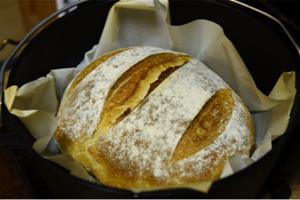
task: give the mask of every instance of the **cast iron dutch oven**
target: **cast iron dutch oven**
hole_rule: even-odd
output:
[[[9,114],[3,104],[1,113],[2,131],[0,142],[11,147],[16,146],[30,152],[30,162],[34,163],[38,172],[48,185],[55,197],[66,198],[131,198],[135,197],[150,198],[255,198],[268,179],[289,138],[296,132],[297,120],[299,116],[299,94],[298,92],[293,108],[289,126],[285,135],[273,141],[273,148],[266,156],[247,168],[231,176],[214,183],[210,191],[206,194],[186,189],[166,190],[151,192],[144,192],[137,194],[127,191],[90,183],[70,175],[68,171],[57,165],[40,157],[31,147],[33,139],[23,125],[16,117]],[[228,37],[233,43],[248,67],[258,86],[264,93],[268,94],[283,71],[296,71],[299,75],[299,49],[284,27],[275,19],[237,2],[229,1],[213,1],[209,0],[193,1],[174,1],[170,2],[171,22],[175,25],[184,24],[196,19],[208,19],[220,24]],[[71,5],[47,18],[34,28],[18,45],[15,52],[5,61],[2,70],[2,76],[6,73],[6,78],[2,79],[2,94],[4,89],[11,85],[21,85],[45,75],[54,67],[74,67],[82,60],[85,52],[98,42],[109,10],[115,1],[107,0],[85,1]],[[62,17],[57,17],[62,11],[66,15]],[[297,87],[299,91],[299,77],[297,76]]]

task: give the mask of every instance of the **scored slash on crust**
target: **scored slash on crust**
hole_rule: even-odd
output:
[[[177,161],[183,159],[192,155],[196,153],[210,144],[223,132],[230,118],[233,111],[234,105],[234,100],[231,93],[231,89],[221,89],[214,94],[211,98],[204,106],[199,113],[193,120],[188,128],[185,132],[177,145],[172,157],[172,160]]]
[[[106,185],[128,189],[151,188],[178,184],[191,183],[196,181],[217,179],[221,173],[226,160],[231,154],[226,155],[227,149],[223,148],[224,154],[217,151],[206,150],[212,144],[217,143],[217,147],[224,147],[221,139],[235,116],[248,118],[244,124],[233,124],[239,128],[243,125],[247,128],[237,130],[237,136],[250,135],[250,147],[253,143],[251,117],[248,112],[237,112],[238,106],[244,107],[241,101],[235,97],[235,93],[215,74],[198,61],[191,58],[187,55],[151,47],[137,47],[117,50],[100,57],[80,72],[70,85],[62,101],[60,111],[63,115],[64,106],[69,106],[68,114],[64,114],[61,119],[59,114],[57,119],[61,122],[56,131],[55,136],[63,151],[69,154],[83,165],[85,169]],[[135,162],[145,157],[146,165],[136,165]],[[75,109],[79,118],[71,118]],[[153,145],[159,149],[151,149],[148,153],[144,154]],[[233,152],[238,152],[237,148],[229,146]],[[68,123],[69,118],[71,122],[64,130],[64,123]],[[81,120],[80,127],[76,125],[77,120]],[[204,165],[198,163],[208,158]],[[163,115],[167,110],[176,111]],[[239,149],[244,150],[250,149],[244,146]],[[71,104],[80,97],[77,104]],[[144,119],[138,113],[144,112]],[[195,176],[187,175],[197,171]],[[159,152],[158,154],[152,154],[152,150]],[[158,109],[163,102],[163,109]],[[201,154],[206,151],[208,155]],[[95,101],[100,101],[96,106]],[[80,108],[86,113],[81,113]],[[240,130],[245,130],[242,135]],[[115,163],[123,163],[121,166]],[[94,124],[90,125],[92,119]],[[75,132],[82,129],[80,133]],[[241,138],[242,142],[247,140]],[[154,143],[159,140],[163,142]],[[93,96],[90,90],[94,91]],[[133,139],[137,135],[137,140]],[[132,160],[133,156],[137,160]],[[139,136],[143,135],[140,140]]]
[[[119,121],[131,112],[141,101],[165,79],[172,73],[177,69],[182,66],[190,60],[190,57],[185,55],[180,55],[172,53],[160,53],[158,54],[152,55],[146,58],[140,62],[133,66],[123,74],[119,78],[114,85],[110,90],[106,98],[103,109],[101,115],[101,120],[97,128],[101,133],[105,133],[112,125]]]

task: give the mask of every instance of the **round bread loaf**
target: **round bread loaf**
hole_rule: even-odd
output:
[[[249,156],[254,143],[254,130],[250,113],[235,92],[217,75],[196,59],[182,53],[151,47],[142,46],[116,50],[97,59],[85,68],[75,77],[66,90],[57,115],[58,123],[55,137],[63,152],[67,153],[84,166],[87,171],[94,176],[102,183],[109,186],[133,190],[151,190],[161,188],[182,186],[196,183],[202,181],[219,179],[225,164],[229,157],[238,154]]]

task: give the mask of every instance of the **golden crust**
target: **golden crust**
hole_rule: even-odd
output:
[[[165,188],[170,188],[182,185],[197,183],[197,182],[210,180],[211,181],[219,179],[222,172],[225,164],[228,158],[226,157],[222,157],[213,153],[209,155],[213,160],[207,168],[203,169],[200,173],[195,176],[191,177],[184,177],[179,181],[177,178],[180,172],[179,170],[172,171],[169,180],[160,180],[155,177],[150,171],[139,176],[138,169],[132,169],[132,166],[129,165],[127,169],[120,167],[119,163],[114,160],[107,159],[107,156],[102,152],[97,151],[95,148],[91,148],[89,151],[93,158],[97,159],[97,164],[92,166],[92,172],[96,177],[102,183],[108,186],[119,188],[127,189],[136,191],[147,190],[153,190]],[[174,161],[170,160],[168,165],[175,165]],[[131,173],[128,173],[128,169],[130,169]]]
[[[96,162],[98,154],[94,144],[99,136],[99,134],[104,132],[125,114],[128,109],[132,109],[138,105],[144,97],[148,94],[174,71],[189,61],[191,57],[185,55],[170,53],[161,53],[159,54],[155,54],[146,58],[132,67],[119,78],[110,90],[105,102],[102,112],[101,120],[98,126],[96,136],[89,138],[82,136],[75,140],[72,139],[58,127],[55,134],[56,139],[63,151],[71,155],[76,160],[80,162],[86,169],[98,178],[100,173],[102,177],[108,176],[100,172],[103,172],[115,169],[111,166],[107,167],[103,164],[103,165]],[[66,94],[76,98],[76,96],[71,93],[80,81],[89,73],[99,65],[111,57],[125,50],[121,50],[117,50],[99,58],[84,69],[73,81]],[[117,173],[113,173],[115,177],[116,175],[120,177],[121,175]],[[94,149],[94,154],[92,149]]]
[[[66,95],[70,94],[74,89],[80,82],[83,79],[92,71],[98,66],[102,63],[109,59],[110,58],[121,52],[127,50],[125,49],[118,49],[102,56],[95,60],[86,67],[75,77],[67,91]]]
[[[104,184],[113,187],[137,190],[152,190],[162,188],[174,187],[176,185],[192,184],[200,181],[215,180],[219,179],[222,173],[225,164],[228,159],[227,155],[222,155],[212,152],[206,158],[212,160],[207,167],[202,169],[201,172],[194,176],[182,178],[179,182],[175,179],[179,176],[180,171],[176,169],[176,162],[192,155],[209,145],[223,132],[232,114],[235,103],[233,98],[231,89],[228,88],[219,90],[206,104],[192,122],[182,137],[175,150],[172,157],[168,162],[169,168],[175,168],[175,170],[170,171],[171,177],[175,177],[167,180],[159,180],[155,178],[151,172],[147,172],[140,175],[138,169],[134,169],[135,166],[128,163],[127,168],[122,168],[119,162],[108,157],[105,151],[108,147],[103,146],[100,150],[95,146],[89,149],[89,153],[97,160],[97,169],[101,166],[101,170],[92,170],[94,175]],[[242,116],[248,119],[246,122],[251,132],[249,136],[250,143],[249,148],[250,149],[254,142],[254,134],[251,117],[248,112],[244,112]],[[193,161],[188,165],[186,166],[186,170],[193,167]],[[245,154],[248,155],[249,151],[246,150]],[[113,144],[104,144],[109,145]]]
[[[241,102],[242,110],[241,116],[244,120],[243,121],[245,122],[246,126],[249,131],[248,138],[248,142],[247,146],[248,148],[243,149],[245,150],[240,150],[239,153],[246,155],[251,156],[254,151],[256,147],[255,142],[255,132],[253,118],[252,120],[251,114],[247,108],[242,102],[241,98],[240,97],[236,95],[235,98],[236,96],[237,101]]]
[[[190,60],[190,56],[172,53],[161,53],[150,56],[133,66],[127,71],[121,75],[110,90],[105,100],[96,134],[91,137],[81,136],[75,140],[70,138],[59,126],[55,133],[55,137],[61,148],[65,152],[69,154],[80,163],[103,184],[113,187],[135,190],[150,190],[162,188],[172,187],[176,185],[182,185],[207,180],[217,180],[221,174],[228,157],[212,151],[207,157],[212,161],[208,166],[195,176],[177,179],[181,171],[175,169],[178,162],[196,153],[210,144],[223,132],[232,114],[235,105],[235,101],[240,101],[239,97],[233,98],[233,91],[229,88],[219,90],[205,105],[191,123],[189,127],[185,132],[176,147],[172,157],[168,160],[166,165],[174,170],[168,171],[172,176],[166,180],[157,179],[151,171],[140,174],[133,164],[132,166],[129,162],[127,168],[121,167],[117,160],[107,156],[105,150],[110,149],[103,146],[100,150],[97,147],[97,141],[102,134],[106,133],[108,129],[124,117],[141,102],[156,87],[172,73]],[[88,66],[74,79],[65,95],[72,95],[72,92],[84,77],[96,68],[98,65],[126,49],[121,49],[110,53],[101,57]],[[254,143],[254,131],[252,119],[250,113],[242,103],[243,108],[243,112],[241,117],[245,118],[246,125],[250,131],[248,142],[248,148],[241,151],[241,153],[250,154]],[[194,163],[192,161],[186,168],[193,167]],[[113,145],[106,142],[105,145]]]
[[[80,82],[82,80],[92,71],[99,65],[115,55],[124,51],[127,49],[118,49],[102,56],[95,60],[83,69],[73,80],[67,90],[65,94],[65,96],[67,96],[71,94],[74,89]],[[57,129],[55,132],[55,137],[60,146],[61,149],[65,152],[70,152],[70,150],[74,144],[72,139],[68,137],[68,134],[64,133],[60,127],[57,127]],[[62,106],[63,105],[59,106],[62,107]]]
[[[104,134],[111,126],[122,118],[129,114],[143,99],[147,94],[157,86],[156,82],[160,82],[164,80],[168,76],[160,77],[161,74],[169,69],[175,68],[176,69],[184,64],[190,60],[190,57],[185,55],[179,55],[172,53],[161,53],[159,54],[151,55],[133,66],[121,76],[110,90],[110,91],[106,98],[104,106],[102,110],[100,123],[97,129]]]
[[[191,123],[189,127],[185,132],[181,138],[173,154],[173,160],[179,160],[188,157],[194,154],[207,146],[213,142],[224,130],[231,116],[234,106],[234,100],[231,93],[231,89],[224,89],[217,91],[215,95],[207,102],[199,113]]]

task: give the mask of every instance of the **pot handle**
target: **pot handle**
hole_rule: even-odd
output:
[[[8,38],[8,39],[3,40],[0,45],[0,51],[2,51],[7,44],[10,44],[15,46],[18,45],[19,41],[18,41],[11,39]]]

